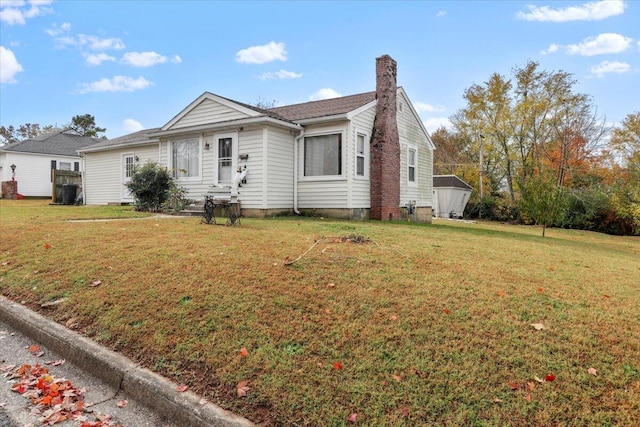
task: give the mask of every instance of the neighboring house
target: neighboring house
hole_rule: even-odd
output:
[[[376,91],[337,98],[274,108],[266,110],[205,92],[160,128],[149,129],[111,140],[80,150],[86,163],[84,200],[88,204],[131,202],[131,198],[123,185],[130,177],[136,164],[154,160],[172,170],[180,186],[187,189],[189,198],[202,200],[209,191],[232,186],[237,171],[246,171],[246,177],[239,190],[242,216],[266,216],[297,212],[351,219],[399,219],[410,214],[413,220],[430,221],[432,209],[432,167],[434,146],[423,124],[403,88],[396,87],[396,62],[386,55],[376,61]]]
[[[462,218],[466,205],[472,192],[472,187],[461,179],[454,175],[437,175],[433,177],[433,198],[434,216],[440,218]]]
[[[83,172],[82,160],[77,150],[94,145],[101,139],[82,136],[71,130],[47,133],[15,143],[5,145],[0,147],[0,181],[10,181],[12,177],[11,165],[15,165],[15,179],[18,183],[18,192],[27,197],[52,197],[52,170],[56,169]]]

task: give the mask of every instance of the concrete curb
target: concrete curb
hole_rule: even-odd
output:
[[[116,390],[121,390],[135,400],[151,409],[164,419],[170,420],[183,427],[246,427],[255,425],[248,420],[210,403],[201,406],[199,396],[189,391],[181,393],[176,390],[177,385],[169,380],[137,365],[125,357],[104,348],[91,340],[72,331],[0,295],[0,319],[36,342],[55,352],[91,375],[95,376]]]

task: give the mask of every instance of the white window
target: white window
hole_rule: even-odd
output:
[[[304,137],[304,177],[335,176],[341,176],[343,167],[342,162],[342,134],[332,134]]]
[[[407,168],[407,176],[408,184],[415,186],[417,179],[416,173],[417,157],[417,150],[414,148],[408,147]]]
[[[188,138],[190,139],[175,140],[171,142],[172,153],[171,155],[173,174],[175,178],[187,180],[192,179],[196,179],[200,177],[200,143],[199,138]]]
[[[134,160],[134,156],[132,155],[128,155],[124,157],[125,164],[124,177],[126,179],[130,179],[134,174],[135,165]]]
[[[356,178],[368,178],[369,172],[369,143],[367,135],[360,133],[356,133],[356,164],[355,166]]]
[[[59,162],[59,170],[71,171],[71,162]]]

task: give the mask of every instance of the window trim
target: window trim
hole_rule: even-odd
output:
[[[354,179],[361,180],[369,180],[370,176],[370,137],[368,133],[357,129],[355,130],[354,147]],[[358,137],[363,135],[364,139],[364,152],[362,156],[358,152]],[[364,174],[359,176],[358,172],[358,158],[364,158]]]
[[[407,187],[418,187],[418,151],[417,146],[413,145],[407,145],[407,159],[406,157],[407,165],[407,169],[406,173],[407,181]],[[415,152],[414,159],[414,164],[410,163],[411,152]],[[410,180],[410,171],[413,167],[414,176],[414,180]]]
[[[62,161],[58,162],[58,170],[70,171],[74,170],[72,168],[73,165],[71,161]],[[63,169],[63,165],[65,165],[64,167]]]
[[[213,152],[213,158],[214,169],[213,173],[215,185],[231,186],[233,183],[233,178],[238,166],[238,134],[237,130],[232,132],[215,133],[213,136],[213,143],[210,148]],[[219,139],[223,139],[226,138],[231,138],[232,142],[231,160],[232,164],[231,163],[232,172],[230,181],[219,181],[219,168],[218,145]]]
[[[169,141],[169,164],[171,165],[172,175],[175,179],[181,182],[193,182],[202,181],[203,154],[202,145],[203,147],[202,139],[202,135],[194,136],[184,137],[173,139]],[[177,176],[176,166],[174,163],[173,150],[175,142],[176,143],[191,140],[196,140],[198,144],[198,153],[199,157],[198,162],[198,176],[193,176],[183,177]]]
[[[347,175],[346,168],[346,146],[345,129],[337,129],[335,130],[329,130],[316,132],[305,134],[303,138],[300,139],[300,158],[299,179],[302,181],[326,181],[345,180]],[[338,175],[325,175],[305,176],[305,159],[306,155],[305,150],[305,142],[307,138],[326,136],[328,135],[340,135],[340,145],[341,143],[340,152],[340,167],[341,173]]]

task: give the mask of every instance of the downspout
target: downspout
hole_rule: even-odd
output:
[[[81,153],[81,178],[82,192],[81,190],[82,196],[82,204],[86,206],[86,196],[85,191],[86,185],[85,187],[86,181],[85,177],[86,163],[86,155],[85,153]]]
[[[294,166],[293,170],[294,172],[293,189],[294,193],[293,210],[296,215],[301,215],[301,214],[297,207],[298,199],[298,166],[299,162],[298,153],[298,149],[299,141],[303,138],[305,133],[305,129],[304,128],[300,130],[299,135],[295,138],[294,143]]]

